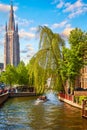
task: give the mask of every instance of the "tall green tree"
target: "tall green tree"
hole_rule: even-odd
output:
[[[17,84],[22,85],[28,85],[29,82],[28,73],[27,67],[25,65],[23,61],[21,61],[17,67],[16,69],[17,73]]]
[[[60,72],[60,59],[62,59],[63,58],[62,53],[62,49],[65,44],[64,41],[59,34],[55,33],[52,32],[52,30],[45,26],[44,27],[40,26],[39,25],[38,31],[40,36],[39,49],[39,50],[34,57],[35,57],[35,62],[33,66],[34,70],[35,84],[36,88],[41,88],[41,90],[44,88],[47,78],[51,77],[52,79],[56,81],[57,87],[57,88],[61,87],[59,88],[63,87],[62,80]],[[56,74],[53,72],[57,72]],[[57,79],[57,80],[54,79],[58,78]]]
[[[71,46],[72,49],[74,46],[74,49],[80,49],[78,47],[82,45],[80,44],[85,44],[83,43],[87,42],[87,33],[82,31],[80,28],[76,28],[74,29],[70,32],[69,39],[69,43]]]
[[[10,85],[11,88],[13,84],[14,85],[16,82],[17,73],[16,72],[16,68],[15,67],[11,65],[7,65],[5,72],[4,71],[1,75],[1,81],[5,83],[6,84]]]
[[[57,72],[56,75],[52,76],[52,79],[53,77],[55,81],[57,81],[56,84],[57,84],[57,88],[61,88],[63,87],[61,74],[60,72],[60,68],[61,64],[60,66],[60,61],[63,57],[62,53],[62,49],[65,45],[64,41],[59,34],[51,32],[53,31],[47,27],[43,26],[45,27],[41,27],[40,25],[39,29],[40,33],[40,42],[39,46],[42,54],[44,50],[44,54],[43,55],[45,60],[44,61],[46,67],[46,69],[48,65],[48,69],[49,68],[55,72]],[[53,73],[52,71],[51,76]],[[57,77],[57,80],[56,79]]]
[[[34,67],[35,61],[35,57],[32,57],[28,64],[27,65],[28,74],[29,78],[28,76],[29,80],[29,83],[28,83],[30,87],[35,87],[34,78],[35,80],[34,73]]]
[[[87,33],[83,32],[81,29],[75,28],[75,29],[71,31],[69,38],[69,40],[70,48],[65,48],[63,53],[64,55],[64,59],[62,65],[62,69],[61,69],[63,77],[64,77],[64,71],[66,76],[66,78],[69,82],[69,86],[72,87],[76,86],[75,85],[75,80],[77,76],[80,76],[80,71],[83,66],[84,68],[85,63],[86,65],[86,60],[85,62],[84,58],[87,57],[87,50],[86,52],[87,48]],[[63,66],[64,61],[65,63]]]

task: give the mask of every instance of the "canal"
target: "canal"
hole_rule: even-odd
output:
[[[48,93],[47,96],[49,100],[50,101],[48,101],[44,103],[36,103],[36,97],[28,97],[12,98],[7,101],[0,109],[0,130],[87,130],[87,120],[81,117],[81,110],[78,109],[70,106],[70,105],[67,104],[59,101],[57,97],[56,97],[54,93]]]

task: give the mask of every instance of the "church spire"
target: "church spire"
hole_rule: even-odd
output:
[[[13,5],[12,0],[11,1],[10,14],[8,26],[8,30],[14,30],[15,29],[15,25],[14,16]]]
[[[5,31],[7,32],[7,23],[6,21]]]
[[[19,25],[15,24],[13,5],[12,1],[10,0],[11,1],[10,4],[10,13],[9,17],[8,26],[6,22],[5,27],[5,35],[4,50],[4,67],[5,69],[8,64],[16,66],[19,64],[20,60],[20,50],[19,37],[18,30],[18,26]]]
[[[18,22],[16,25],[16,32],[18,32]]]

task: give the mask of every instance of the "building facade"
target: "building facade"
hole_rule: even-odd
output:
[[[19,39],[18,28],[18,24],[15,24],[14,14],[12,2],[11,4],[10,13],[8,25],[6,22],[5,31],[5,35],[4,50],[4,70],[6,68],[7,64],[10,64],[16,66],[19,64],[20,60],[20,50]]]
[[[80,76],[78,77],[77,78],[75,83],[77,83],[74,85],[84,89],[87,89],[87,64],[86,66],[87,62],[87,49],[85,45],[84,49],[83,53],[84,51],[84,54],[83,59],[85,64],[83,68],[81,68],[80,72]]]
[[[87,89],[87,66],[85,66],[81,71],[81,76],[80,80],[81,84],[81,88]]]

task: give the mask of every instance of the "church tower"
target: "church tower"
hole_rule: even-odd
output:
[[[5,35],[4,50],[4,69],[5,69],[7,64],[10,64],[16,66],[19,64],[20,60],[20,50],[19,39],[18,28],[18,24],[15,24],[14,13],[13,8],[13,4],[11,3],[10,13],[8,25],[6,22],[5,31]]]

